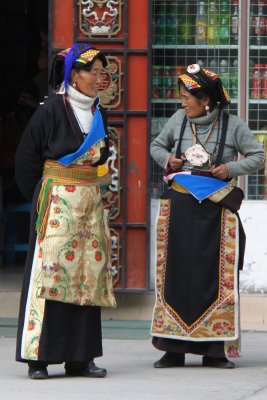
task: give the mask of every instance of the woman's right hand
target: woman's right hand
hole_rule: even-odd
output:
[[[186,158],[183,156],[180,157],[182,158],[176,158],[175,155],[172,154],[169,156],[168,165],[173,171],[181,169],[183,165],[183,163]]]

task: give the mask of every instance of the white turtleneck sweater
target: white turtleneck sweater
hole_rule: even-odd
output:
[[[93,114],[91,108],[94,102],[95,98],[92,98],[87,96],[73,88],[70,84],[67,90],[67,94],[69,98],[72,109],[73,107],[74,113],[82,130],[87,134],[89,131],[91,127],[93,118]]]

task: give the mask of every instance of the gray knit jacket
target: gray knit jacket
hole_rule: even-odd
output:
[[[264,152],[261,144],[255,139],[247,125],[238,117],[230,114],[229,119],[227,133],[223,155],[222,163],[226,164],[228,168],[229,177],[236,177],[242,175],[250,174],[264,167]],[[175,154],[179,139],[181,126],[185,113],[183,109],[178,109],[168,121],[161,132],[151,144],[151,156],[163,169],[166,165],[170,154]],[[218,109],[216,109],[209,115],[188,120],[185,129],[181,145],[181,152],[184,153],[188,148],[194,144],[190,121],[196,123],[197,128],[200,131],[209,125],[212,120],[218,113]],[[218,129],[218,121],[217,121],[208,140],[204,145],[208,152],[212,154],[216,144]],[[205,142],[205,135],[199,135],[202,144]],[[217,152],[212,157],[213,164],[216,158]],[[222,118],[220,118],[220,132],[222,127]],[[237,159],[238,153],[245,157]],[[190,164],[185,160],[184,166]]]

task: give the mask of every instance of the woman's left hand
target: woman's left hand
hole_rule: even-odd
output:
[[[225,164],[221,164],[221,165],[217,167],[214,164],[211,168],[210,171],[215,178],[223,180],[227,178],[228,178],[228,174],[229,174],[227,165]]]

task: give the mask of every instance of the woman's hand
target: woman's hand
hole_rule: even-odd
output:
[[[227,178],[229,173],[228,168],[226,164],[221,164],[221,165],[217,167],[214,164],[211,168],[210,171],[215,178],[223,180]]]
[[[182,166],[185,159],[186,158],[182,155],[179,159],[174,156],[176,155],[171,154],[169,158],[168,164],[169,166],[173,171],[181,169]]]

